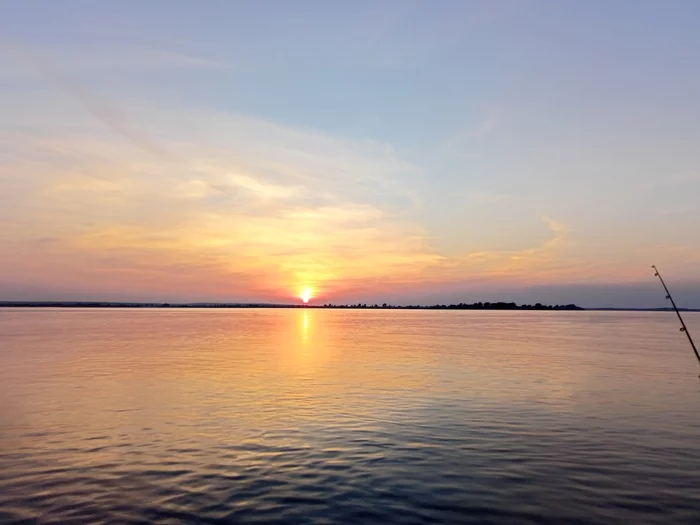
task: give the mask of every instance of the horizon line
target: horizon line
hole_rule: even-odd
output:
[[[205,301],[189,302],[145,301],[92,301],[48,300],[22,301],[5,300],[0,302],[0,308],[24,307],[89,308],[224,308],[301,308],[324,309],[423,309],[446,310],[506,310],[569,311],[673,311],[673,307],[582,307],[573,303],[565,304],[521,303],[498,301],[481,301],[473,303],[454,303],[416,304],[400,305],[384,303],[370,303],[338,304],[334,303],[312,304],[249,302],[209,302]],[[693,312],[700,312],[700,308],[679,308],[680,311]]]

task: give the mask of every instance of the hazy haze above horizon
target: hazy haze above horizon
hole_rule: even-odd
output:
[[[351,2],[40,1],[0,2],[0,300],[96,300],[294,302],[304,288],[312,289],[315,302],[428,303],[506,300],[622,307],[667,306],[649,265],[658,265],[681,306],[700,307],[700,66],[700,4],[692,1],[659,2],[411,1]]]

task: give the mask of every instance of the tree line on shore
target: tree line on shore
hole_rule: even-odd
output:
[[[399,309],[440,309],[463,310],[583,310],[583,308],[574,304],[550,305],[545,305],[540,303],[519,305],[514,302],[479,302],[470,304],[464,303],[453,304],[417,305],[398,306],[385,303],[381,304],[370,304],[362,303],[347,305],[324,304],[316,307],[329,308],[344,308]]]
[[[584,310],[575,304],[557,305],[545,305],[540,303],[519,305],[513,302],[487,302],[450,304],[420,305],[401,305],[356,303],[358,304],[281,304],[247,303],[137,303],[62,301],[0,301],[0,307],[14,307],[103,308],[321,308],[344,309],[410,309],[433,310]]]

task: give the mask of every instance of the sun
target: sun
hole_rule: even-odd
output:
[[[304,287],[301,292],[300,297],[305,304],[309,302],[313,295],[312,290],[310,287]]]

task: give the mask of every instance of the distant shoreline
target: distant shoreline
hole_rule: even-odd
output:
[[[234,309],[245,308],[289,308],[328,309],[415,310],[461,310],[506,311],[518,310],[533,311],[606,311],[673,312],[672,308],[667,307],[657,308],[584,308],[573,304],[565,305],[518,305],[514,303],[484,303],[441,305],[410,305],[368,304],[336,305],[332,304],[316,305],[293,304],[251,303],[166,303],[132,302],[90,301],[0,301],[0,308],[170,308],[181,309],[204,308]],[[700,309],[690,308],[678,308],[683,312],[700,312]]]
[[[571,311],[584,309],[574,304],[560,305],[545,305],[540,303],[519,305],[513,302],[487,302],[471,303],[423,305],[408,305],[372,304],[361,303],[353,304],[285,304],[263,303],[178,303],[91,301],[0,301],[0,307],[23,307],[78,308],[304,308],[327,309],[400,309],[429,310],[521,310],[554,311],[564,310]]]

